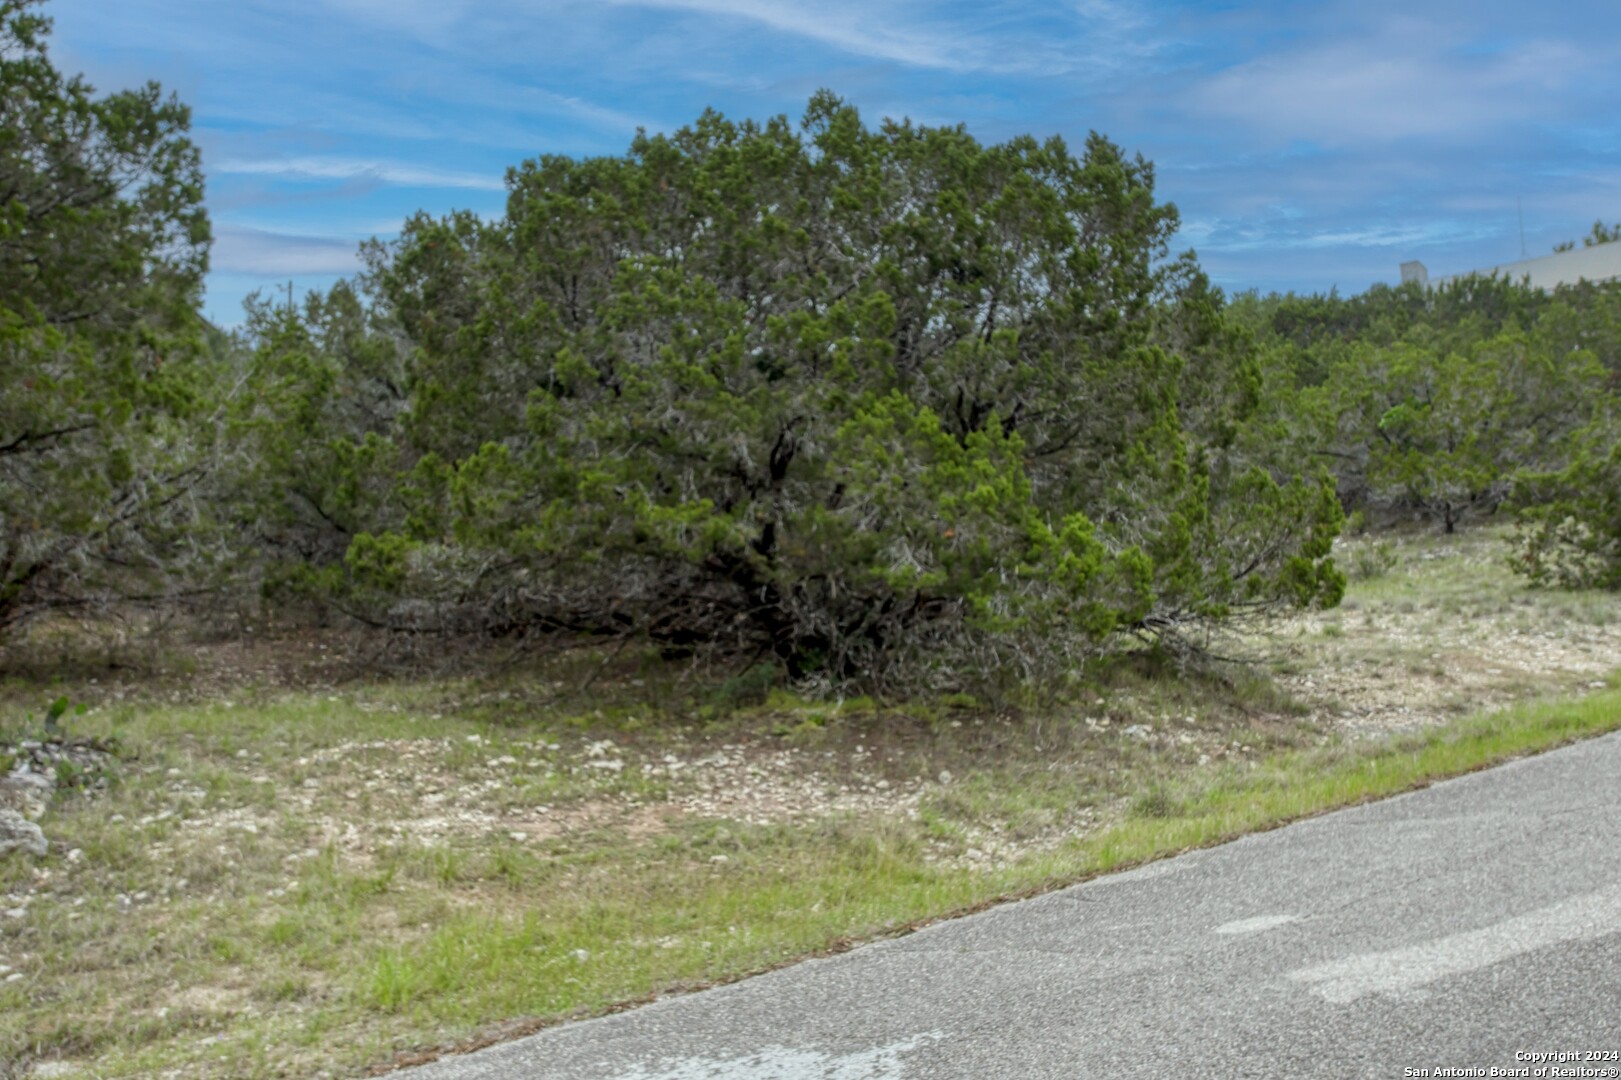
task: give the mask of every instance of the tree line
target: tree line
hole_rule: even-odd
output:
[[[768,661],[807,684],[956,685],[992,672],[1031,676],[1133,639],[1180,650],[1231,620],[1338,602],[1344,583],[1331,554],[1345,511],[1435,518],[1446,530],[1514,503],[1542,515],[1525,567],[1538,580],[1570,580],[1563,566],[1614,560],[1615,512],[1582,494],[1617,466],[1609,410],[1621,336],[1615,289],[1587,287],[1546,296],[1503,281],[1468,281],[1443,290],[1375,289],[1359,297],[1224,297],[1189,254],[1171,254],[1178,215],[1155,195],[1153,166],[1095,133],[1075,150],[1056,137],[983,144],[961,128],[866,122],[849,103],[819,92],[799,120],[733,121],[711,111],[673,134],[639,134],[622,156],[538,158],[509,171],[505,214],[411,217],[396,240],[364,246],[365,272],[295,306],[251,300],[240,332],[219,334],[198,313],[209,235],[186,107],[156,87],[103,97],[50,65],[37,0],[0,0],[0,284],[0,633],[44,611],[226,591],[408,634],[636,636],[677,652],[715,648]]]

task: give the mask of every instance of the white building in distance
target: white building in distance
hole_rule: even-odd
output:
[[[1413,282],[1434,287],[1446,285],[1466,276],[1502,276],[1513,282],[1528,280],[1530,286],[1547,291],[1562,285],[1574,285],[1582,281],[1603,282],[1621,278],[1621,242],[1611,242],[1517,261],[1467,273],[1431,279],[1423,263],[1415,260],[1401,263],[1401,280],[1403,284]]]

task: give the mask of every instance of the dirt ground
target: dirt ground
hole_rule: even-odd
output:
[[[459,682],[426,707],[520,719],[499,750],[484,751],[477,736],[334,740],[294,762],[307,773],[300,787],[257,814],[240,808],[186,821],[190,828],[217,834],[271,827],[288,805],[312,820],[316,835],[361,859],[378,844],[403,836],[424,839],[502,833],[531,843],[599,830],[651,835],[681,821],[720,819],[761,826],[848,813],[916,816],[924,796],[951,787],[967,755],[998,746],[997,720],[976,716],[954,742],[937,736],[964,721],[935,719],[927,748],[897,721],[832,722],[810,739],[772,738],[769,733],[828,711],[799,703],[745,725],[653,731],[624,712],[579,716],[572,727],[525,738],[521,717],[567,707],[571,680],[517,677],[502,688]],[[1102,687],[1074,728],[1100,742],[1174,749],[1186,760],[1241,758],[1261,751],[1253,732],[1271,717],[1292,731],[1375,737],[1533,698],[1596,689],[1621,663],[1621,597],[1532,591],[1507,572],[1504,534],[1480,530],[1451,537],[1424,533],[1340,541],[1342,565],[1378,564],[1382,572],[1353,581],[1340,608],[1300,615],[1222,644],[1242,661],[1234,669],[1270,682],[1277,692],[1252,705],[1192,696],[1140,681]],[[422,710],[423,703],[376,689],[371,676],[377,658],[351,634],[309,630],[272,637],[186,645],[138,665],[82,676],[79,693],[101,709],[134,700],[209,701],[228,709],[284,692],[326,693],[371,714]],[[973,835],[971,847],[993,846],[1002,858],[1073,832],[1097,815],[1083,807],[1042,836]],[[274,778],[245,758],[239,763],[249,782],[270,786]],[[1075,735],[1054,733],[1052,753],[1075,751]],[[524,799],[511,796],[522,778],[539,781]],[[322,787],[343,789],[341,802],[323,796]],[[364,816],[351,813],[357,800],[371,808]],[[130,646],[112,639],[109,654]]]
[[[254,1076],[313,1075],[312,1062],[383,1060],[424,1038],[421,1026],[390,1003],[390,979],[452,979],[433,999],[446,1038],[520,1015],[623,998],[625,990],[577,988],[574,975],[546,982],[564,997],[541,1007],[513,998],[463,1006],[476,993],[452,985],[458,961],[411,976],[404,959],[451,947],[433,929],[456,917],[492,919],[484,948],[498,948],[538,905],[560,909],[593,889],[640,881],[650,909],[670,881],[687,890],[764,863],[773,876],[818,859],[836,867],[854,837],[887,835],[915,873],[995,878],[1174,797],[1177,779],[1207,764],[1242,771],[1276,751],[1412,731],[1512,703],[1599,689],[1621,665],[1621,596],[1531,591],[1507,571],[1505,535],[1486,529],[1453,537],[1419,533],[1342,541],[1338,553],[1354,577],[1342,606],[1235,633],[1214,643],[1228,660],[1194,672],[1130,657],[1098,667],[1079,690],[1051,707],[808,701],[785,689],[719,710],[704,696],[714,677],[583,653],[536,657],[515,649],[402,659],[374,638],[319,628],[210,640],[138,626],[43,627],[5,653],[0,705],[12,722],[59,694],[86,708],[67,727],[129,737],[123,783],[103,794],[70,794],[40,821],[54,845],[51,859],[0,865],[0,999],[31,1011],[0,1019],[0,1043],[38,1034],[40,1059],[58,1075],[232,1076],[231,1055],[257,1054]],[[663,930],[532,955],[524,963],[573,966],[573,952],[625,947],[624,965],[652,965],[686,947],[684,934]]]

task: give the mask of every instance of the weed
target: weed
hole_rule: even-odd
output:
[[[382,951],[373,963],[365,989],[369,1005],[385,1012],[399,1012],[417,995],[420,976],[414,964],[399,950]]]
[[[1137,818],[1164,819],[1178,816],[1185,812],[1184,804],[1172,795],[1163,785],[1156,784],[1133,799],[1131,806],[1131,814]]]
[[[461,851],[449,846],[432,848],[429,856],[434,877],[442,885],[454,885],[464,880],[466,876],[466,861]]]
[[[230,965],[244,965],[249,957],[249,952],[243,943],[234,937],[220,935],[212,937],[208,940],[208,947],[213,956],[222,963]]]
[[[726,680],[713,691],[709,704],[712,714],[717,718],[730,715],[741,707],[765,705],[773,687],[780,681],[781,674],[777,666],[766,664],[755,664],[738,676]]]
[[[1396,567],[1400,560],[1395,544],[1387,540],[1358,543],[1351,551],[1347,566],[1347,572],[1352,581],[1369,581],[1383,577]]]

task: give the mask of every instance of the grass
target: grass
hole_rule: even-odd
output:
[[[960,698],[905,704],[804,702],[751,676],[720,690],[693,689],[641,658],[598,679],[599,657],[474,679],[366,680],[288,691],[256,676],[188,691],[211,672],[206,658],[123,675],[115,691],[104,666],[43,668],[0,688],[8,716],[59,692],[96,703],[74,728],[119,737],[137,753],[108,792],[67,796],[42,821],[56,845],[47,860],[0,860],[0,915],[0,982],[0,1076],[21,1075],[31,1059],[79,1065],[83,1076],[345,1076],[423,1051],[599,1012],[655,994],[723,981],[967,910],[1386,795],[1621,726],[1621,690],[1541,698],[1504,709],[1464,708],[1470,687],[1449,684],[1473,638],[1436,646],[1436,631],[1462,612],[1564,633],[1566,614],[1602,634],[1617,602],[1599,595],[1527,596],[1502,581],[1476,538],[1452,546],[1410,537],[1388,567],[1353,584],[1347,610],[1327,614],[1268,663],[1199,675],[1141,655],[1097,666],[1071,701],[1016,713]],[[1328,721],[1346,690],[1323,682],[1364,668],[1410,697],[1421,683],[1451,686],[1447,719],[1375,739],[1342,733]],[[1496,683],[1533,697],[1564,684],[1507,671]],[[590,677],[590,697],[570,693]]]
[[[1134,805],[1131,817],[1079,845],[1091,871],[1104,871],[1223,841],[1314,815],[1394,795],[1588,737],[1621,730],[1621,692],[1613,689],[1576,701],[1542,702],[1471,718],[1448,727],[1358,746],[1278,754],[1247,770],[1193,775],[1175,792],[1157,788]]]
[[[688,821],[635,843],[609,830],[526,845],[505,837],[383,844],[362,861],[347,857],[338,843],[311,845],[310,815],[286,815],[275,834],[246,833],[218,846],[184,844],[194,812],[256,792],[264,785],[204,787],[184,812],[162,820],[150,777],[169,780],[167,761],[189,759],[194,770],[182,783],[209,772],[214,755],[252,740],[238,725],[185,740],[101,802],[74,804],[54,824],[53,833],[87,853],[75,867],[55,858],[46,866],[56,887],[34,901],[24,927],[7,927],[0,946],[28,977],[0,986],[0,1036],[9,1052],[92,1061],[97,1075],[317,1075],[321,1068],[356,1069],[413,1048],[425,1032],[448,1041],[470,1038],[501,1020],[582,1016],[654,992],[724,980],[1012,895],[1024,894],[1380,796],[1621,726],[1621,692],[1611,690],[1580,701],[1529,705],[1381,743],[1281,751],[1246,765],[1207,765],[1148,785],[1111,824],[998,864],[978,865],[932,855],[933,828],[964,829],[967,822],[1069,812],[1064,785],[995,787],[987,776],[939,789],[918,820],[828,818],[805,824],[752,826],[732,821]],[[184,733],[215,713],[206,709],[148,721]],[[4,865],[0,889],[17,891],[34,869],[16,861]],[[272,731],[292,742],[285,704],[268,710]],[[1002,803],[988,815],[979,800]]]

